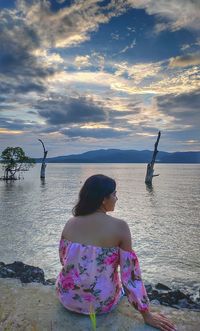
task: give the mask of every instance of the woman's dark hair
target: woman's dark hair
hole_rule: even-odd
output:
[[[90,214],[98,210],[102,204],[104,198],[109,196],[109,195],[115,191],[116,187],[116,181],[111,178],[107,176],[101,174],[97,174],[90,177],[86,180],[79,193],[79,200],[78,202],[73,209],[72,212],[74,216],[82,216]]]

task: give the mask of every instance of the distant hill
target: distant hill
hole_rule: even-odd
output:
[[[80,154],[75,154],[64,156],[60,156],[51,158],[47,158],[47,163],[149,163],[152,157],[153,151],[145,150],[142,151],[132,150],[108,149],[99,149],[101,150],[90,151]],[[200,163],[200,152],[179,152],[171,153],[160,151],[157,155],[156,162],[159,163]],[[41,158],[36,160],[36,162],[41,162]]]

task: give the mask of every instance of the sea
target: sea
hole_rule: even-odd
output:
[[[125,220],[131,229],[133,248],[138,255],[144,281],[153,284],[160,282],[172,288],[179,288],[197,292],[200,287],[200,164],[155,164],[155,173],[160,175],[153,178],[153,186],[149,187],[145,185],[146,164],[73,164],[59,163],[47,165],[45,181],[40,179],[40,163],[24,173],[22,179],[11,182],[0,181],[0,261],[11,263],[15,261],[22,261],[27,264],[40,267],[44,270],[46,278],[56,278],[61,268],[58,255],[58,247],[62,229],[69,218],[73,207],[77,201],[79,191],[86,178],[94,174],[105,174],[115,179],[117,183],[117,193],[118,199],[115,210],[109,215]]]

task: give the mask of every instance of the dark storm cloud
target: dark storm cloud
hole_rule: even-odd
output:
[[[23,94],[25,93],[34,91],[35,92],[39,92],[41,93],[45,91],[46,89],[44,85],[40,80],[36,78],[32,80],[32,83],[28,77],[19,77],[18,81],[17,79],[16,81],[15,78],[11,80],[8,78],[7,77],[7,82],[0,81],[0,93],[4,94],[6,96],[5,99],[6,100],[10,94]],[[1,100],[0,100],[1,103],[3,101]]]
[[[185,94],[177,95],[173,95],[161,96],[157,97],[157,105],[159,110],[165,114],[171,115],[175,118],[174,121],[174,125],[179,127],[177,130],[172,128],[172,130],[168,129],[166,133],[167,136],[170,135],[170,138],[179,141],[192,140],[194,139],[200,142],[200,129],[199,131],[200,115],[199,109],[200,101],[200,94],[196,92],[196,93]]]
[[[77,98],[79,99],[73,98],[63,98],[59,99],[61,100],[57,99],[42,101],[37,105],[39,115],[46,119],[47,123],[53,125],[62,125],[71,123],[80,123],[97,122],[106,121],[106,113],[104,109],[99,105],[94,104],[93,101],[89,101],[83,97]]]
[[[127,123],[126,117],[138,112],[140,108],[134,109],[132,102],[133,111],[116,111],[106,108],[105,104],[80,96],[77,98],[68,98],[61,95],[51,94],[48,100],[40,101],[35,107],[41,117],[45,118],[48,126],[48,128],[43,128],[43,132],[59,132],[67,136],[71,140],[75,140],[81,137],[88,138],[104,139],[105,138],[117,138],[124,137],[132,133],[130,129],[131,125]],[[108,128],[97,128],[93,127],[87,128],[85,127],[81,128],[73,127],[74,124],[84,125],[89,123],[107,124]]]
[[[169,115],[173,115],[176,119],[182,120],[186,123],[188,122],[194,125],[199,125],[200,121],[200,114],[199,110],[200,100],[200,93],[196,92],[197,93],[192,93],[176,95],[169,95],[159,96],[156,98],[157,102],[158,109],[164,113]]]
[[[36,31],[29,27],[24,19],[12,11],[5,10],[0,13],[0,92],[5,94],[14,93],[26,93],[31,91],[42,92],[45,90],[44,81],[45,78],[54,73],[53,68],[45,66],[38,62],[37,57],[31,53],[41,45]]]
[[[112,138],[119,138],[127,136],[127,134],[130,132],[126,131],[121,131],[115,130],[111,128],[69,128],[71,129],[66,129],[60,130],[60,132],[70,138],[76,138],[78,139],[82,137],[85,138],[105,139]]]
[[[0,97],[0,103],[5,101],[7,99],[5,97],[1,96]]]
[[[19,120],[16,119],[14,121],[12,118],[4,117],[0,117],[0,127],[3,128],[10,130],[24,130],[32,128],[37,129],[35,128],[39,125],[34,121],[29,121],[29,123],[25,122],[27,121]]]

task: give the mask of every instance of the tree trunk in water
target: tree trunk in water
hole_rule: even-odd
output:
[[[48,151],[46,150],[43,142],[41,139],[37,139],[42,143],[44,153],[42,162],[40,174],[40,178],[43,179],[45,178],[45,172],[46,166],[45,162]]]
[[[153,184],[152,183],[153,176],[154,177],[159,175],[154,175],[154,165],[156,158],[156,156],[158,152],[157,148],[161,134],[161,133],[159,130],[157,140],[154,146],[154,151],[151,162],[147,164],[147,170],[145,179],[145,183],[149,185]]]

